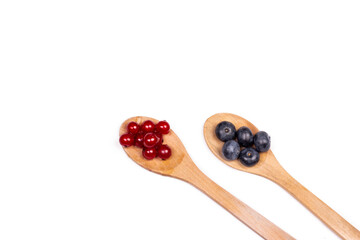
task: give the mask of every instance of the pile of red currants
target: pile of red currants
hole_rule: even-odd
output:
[[[158,157],[164,160],[168,159],[171,155],[171,149],[167,145],[163,145],[163,134],[168,134],[170,130],[170,126],[168,122],[164,121],[160,121],[155,125],[151,120],[146,120],[140,125],[135,122],[130,122],[127,126],[128,133],[122,135],[119,140],[120,144],[125,147],[134,146],[141,148],[143,148],[142,154],[145,159],[150,160],[155,159],[153,158]]]

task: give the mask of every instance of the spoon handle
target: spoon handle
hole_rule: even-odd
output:
[[[278,172],[276,179],[270,179],[278,184],[287,191],[300,202],[306,207],[324,223],[331,229],[340,237],[343,239],[360,240],[360,232],[342,217],[327,205],[318,198],[311,192],[298,182],[288,173],[284,170]]]
[[[261,215],[218,185],[214,182],[197,168],[193,167],[190,171],[192,171],[192,174],[187,174],[186,177],[181,179],[191,184],[203,192],[224,208],[246,225],[258,234],[265,239],[272,240],[289,240],[294,238],[267,219]]]

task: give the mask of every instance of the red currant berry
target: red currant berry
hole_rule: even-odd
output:
[[[171,150],[167,145],[163,145],[159,147],[158,150],[158,157],[162,159],[163,160],[164,160],[168,159],[171,155]]]
[[[141,129],[142,131],[147,132],[153,132],[155,129],[155,125],[152,121],[148,120],[147,120],[142,124]]]
[[[136,134],[134,138],[134,145],[141,148],[143,147],[144,133],[140,132]]]
[[[156,149],[154,148],[144,148],[142,152],[143,157],[148,160],[151,160],[155,158],[157,154]]]
[[[168,122],[164,121],[161,121],[157,123],[156,126],[156,130],[161,133],[164,134],[165,134],[169,133],[170,129],[170,126]]]
[[[126,133],[128,134],[124,134],[120,137],[119,141],[122,146],[127,147],[132,146],[134,143],[134,136],[132,134]]]
[[[127,126],[128,132],[135,135],[136,134],[139,132],[140,128],[139,124],[138,124],[135,122],[130,122]]]
[[[156,133],[148,133],[144,136],[143,145],[147,148],[151,148],[155,146],[158,142],[159,139],[158,138],[155,134]]]

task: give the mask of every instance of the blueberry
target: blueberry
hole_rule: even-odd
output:
[[[242,126],[244,127],[239,128],[236,134],[237,136],[238,141],[240,145],[241,146],[246,147],[250,147],[253,143],[253,135],[251,131],[248,127]]]
[[[246,166],[250,166],[249,167],[254,165],[258,162],[260,157],[258,152],[255,149],[251,148],[244,148],[240,153],[240,154],[239,158],[241,163]]]
[[[224,146],[223,144],[222,152],[224,156],[227,160],[234,160],[238,158],[240,153],[240,145],[234,140],[230,140],[226,142],[225,142]]]
[[[267,133],[263,131],[259,131],[259,132],[255,134],[254,138],[254,142],[256,150],[260,152],[265,152],[269,150],[270,148],[271,141],[270,137]]]
[[[225,142],[229,140],[233,140],[235,138],[236,130],[235,126],[231,123],[226,121],[223,121],[217,125],[215,131],[216,135],[221,141]]]

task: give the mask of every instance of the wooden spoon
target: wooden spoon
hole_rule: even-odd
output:
[[[123,147],[128,156],[138,164],[146,169],[159,174],[180,179],[191,184],[203,192],[211,198],[258,234],[265,239],[272,239],[276,240],[283,239],[295,239],[264,217],[219,186],[198,169],[191,159],[181,141],[173,131],[170,131],[168,135],[164,135],[164,143],[170,146],[172,150],[172,156],[168,159],[164,161],[157,158],[150,160],[144,159],[141,149],[136,147]],[[157,124],[158,121],[154,119],[146,117],[134,117],[125,121],[120,128],[120,135],[126,133],[127,129],[127,124],[132,121],[136,122],[140,124],[146,120],[150,120]]]
[[[337,234],[343,239],[360,239],[360,232],[337,213],[304,187],[286,172],[277,160],[271,150],[264,153],[260,153],[260,159],[258,163],[250,168],[243,165],[238,160],[230,161],[226,160],[222,155],[222,150],[223,142],[218,139],[215,134],[215,129],[218,123],[224,121],[228,121],[234,124],[237,129],[242,126],[249,127],[254,134],[259,131],[255,126],[245,119],[237,115],[226,113],[219,113],[208,118],[204,125],[204,135],[206,143],[212,152],[224,163],[236,169],[246,172],[252,173],[266,178],[278,184],[287,191],[307,208]]]

